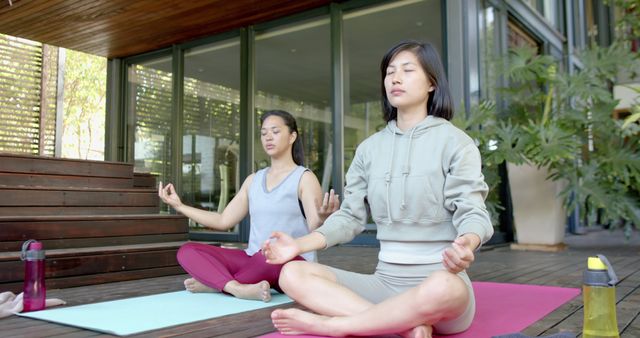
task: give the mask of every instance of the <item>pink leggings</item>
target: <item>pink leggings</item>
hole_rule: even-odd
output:
[[[281,292],[278,282],[279,275],[283,265],[275,265],[267,263],[265,258],[260,251],[251,256],[247,255],[244,250],[222,248],[210,245],[199,243],[186,243],[178,249],[177,257],[179,264],[195,279],[205,285],[218,290],[222,291],[228,282],[234,280],[243,284],[254,284],[259,282],[265,280],[275,289]],[[293,260],[302,260],[303,258],[299,256]]]

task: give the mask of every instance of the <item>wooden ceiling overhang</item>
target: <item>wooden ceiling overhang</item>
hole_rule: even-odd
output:
[[[328,4],[332,0],[188,0],[182,1],[170,0],[0,0],[0,33],[109,58],[120,58],[139,54],[250,25],[264,22]]]

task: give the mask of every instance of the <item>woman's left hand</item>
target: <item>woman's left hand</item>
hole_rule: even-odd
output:
[[[471,263],[474,261],[475,257],[473,252],[479,244],[479,237],[474,234],[466,234],[455,239],[450,248],[445,249],[443,256],[443,264],[449,272],[456,274],[470,267]],[[468,236],[473,236],[476,238],[471,238]]]
[[[318,209],[318,215],[323,222],[334,212],[338,210],[340,206],[340,202],[339,195],[335,194],[334,190],[332,188],[329,192],[325,192],[322,204]]]

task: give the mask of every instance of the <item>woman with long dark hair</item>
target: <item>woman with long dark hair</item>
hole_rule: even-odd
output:
[[[207,211],[183,205],[172,184],[163,187],[161,181],[159,185],[159,197],[177,211],[206,227],[219,231],[225,231],[236,225],[249,213],[251,219],[249,242],[246,250],[222,248],[200,243],[187,243],[180,248],[177,255],[179,263],[192,277],[184,281],[186,289],[193,292],[212,292],[221,291],[239,298],[270,301],[270,287],[280,291],[278,279],[282,265],[267,264],[260,250],[261,245],[273,231],[281,231],[295,238],[305,235],[319,226],[329,214],[339,207],[338,197],[332,191],[323,197],[320,185],[315,175],[303,165],[304,157],[302,144],[295,119],[289,113],[279,110],[271,110],[261,114],[261,140],[264,150],[270,157],[271,165],[247,177],[236,195],[221,213]],[[315,252],[308,252],[292,259],[316,261]]]
[[[413,41],[404,41],[388,50],[381,63],[381,89],[384,118],[388,126],[360,143],[346,177],[345,194],[341,208],[327,219],[323,225],[308,235],[294,239],[282,233],[275,233],[272,240],[264,243],[262,250],[270,263],[281,264],[302,253],[347,242],[364,229],[367,218],[365,200],[369,203],[372,217],[377,226],[377,237],[380,242],[379,262],[373,275],[354,273],[310,262],[289,262],[282,270],[280,284],[286,294],[316,314],[297,309],[275,310],[272,314],[273,325],[283,334],[310,334],[339,336],[399,333],[409,337],[430,337],[433,331],[443,334],[459,333],[468,328],[474,316],[475,302],[471,283],[465,271],[474,260],[474,251],[491,237],[493,230],[484,202],[488,189],[481,172],[481,157],[473,140],[449,122],[453,115],[453,105],[444,71],[438,54],[430,44]]]

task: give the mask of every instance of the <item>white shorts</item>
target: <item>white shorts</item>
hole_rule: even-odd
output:
[[[444,270],[442,263],[426,264],[396,264],[379,261],[374,274],[364,274],[352,272],[330,267],[331,271],[336,275],[338,282],[365,299],[375,304],[417,286],[431,274],[436,271]],[[475,299],[471,282],[467,274],[463,271],[457,275],[464,281],[468,288],[469,292],[469,305],[463,314],[457,318],[439,322],[434,325],[434,331],[443,334],[452,334],[465,331],[470,326],[475,314]]]

